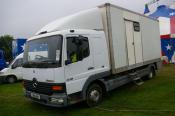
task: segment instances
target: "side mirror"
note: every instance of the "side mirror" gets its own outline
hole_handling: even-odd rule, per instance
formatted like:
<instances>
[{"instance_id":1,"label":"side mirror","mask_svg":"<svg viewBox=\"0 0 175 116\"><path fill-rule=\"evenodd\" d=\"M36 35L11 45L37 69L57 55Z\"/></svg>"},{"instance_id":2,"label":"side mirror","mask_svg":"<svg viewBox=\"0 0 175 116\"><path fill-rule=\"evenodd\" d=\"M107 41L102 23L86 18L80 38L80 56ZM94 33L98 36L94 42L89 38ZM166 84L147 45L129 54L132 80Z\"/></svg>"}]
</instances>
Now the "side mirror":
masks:
<instances>
[{"instance_id":1,"label":"side mirror","mask_svg":"<svg viewBox=\"0 0 175 116\"><path fill-rule=\"evenodd\" d=\"M68 65L72 63L71 60L66 60L65 63L65 65Z\"/></svg>"}]
</instances>

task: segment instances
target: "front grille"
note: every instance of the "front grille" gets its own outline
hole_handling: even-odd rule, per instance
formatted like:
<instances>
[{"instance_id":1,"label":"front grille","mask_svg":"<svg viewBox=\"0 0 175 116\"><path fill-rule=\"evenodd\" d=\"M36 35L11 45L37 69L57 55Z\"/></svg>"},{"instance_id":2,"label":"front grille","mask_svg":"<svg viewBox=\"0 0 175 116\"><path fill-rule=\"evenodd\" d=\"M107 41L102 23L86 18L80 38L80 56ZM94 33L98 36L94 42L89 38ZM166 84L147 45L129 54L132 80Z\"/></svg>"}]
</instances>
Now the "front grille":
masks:
<instances>
[{"instance_id":1,"label":"front grille","mask_svg":"<svg viewBox=\"0 0 175 116\"><path fill-rule=\"evenodd\" d=\"M58 83L60 84L55 83L51 83L37 82L37 84L38 85L34 86L33 85L35 82L27 80L23 80L24 86L24 87L26 90L42 94L51 95L54 93L61 93L65 92L65 83ZM62 85L63 86L63 90L61 91L54 91L51 89L53 85L54 87L56 85Z\"/></svg>"}]
</instances>

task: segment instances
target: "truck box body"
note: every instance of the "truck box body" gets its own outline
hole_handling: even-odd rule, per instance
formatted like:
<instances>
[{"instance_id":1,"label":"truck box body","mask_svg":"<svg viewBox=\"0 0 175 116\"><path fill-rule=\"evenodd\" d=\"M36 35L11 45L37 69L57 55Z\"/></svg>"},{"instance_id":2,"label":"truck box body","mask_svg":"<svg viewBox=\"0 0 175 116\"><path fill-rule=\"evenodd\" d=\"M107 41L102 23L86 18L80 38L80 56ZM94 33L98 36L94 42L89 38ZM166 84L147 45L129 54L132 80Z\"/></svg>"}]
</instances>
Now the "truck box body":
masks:
<instances>
[{"instance_id":1,"label":"truck box body","mask_svg":"<svg viewBox=\"0 0 175 116\"><path fill-rule=\"evenodd\" d=\"M103 23L104 27L108 40L107 40L109 44L109 50L111 62L112 72L114 74L128 70L157 61L160 61L161 54L160 47L159 28L159 24L157 20L152 19L140 14L112 5L108 4L98 7L100 8L103 19Z\"/></svg>"},{"instance_id":2,"label":"truck box body","mask_svg":"<svg viewBox=\"0 0 175 116\"><path fill-rule=\"evenodd\" d=\"M23 38L16 38L18 39L14 39L12 42L12 52L13 60L15 58L24 51L24 44L25 44L27 39Z\"/></svg>"}]
</instances>

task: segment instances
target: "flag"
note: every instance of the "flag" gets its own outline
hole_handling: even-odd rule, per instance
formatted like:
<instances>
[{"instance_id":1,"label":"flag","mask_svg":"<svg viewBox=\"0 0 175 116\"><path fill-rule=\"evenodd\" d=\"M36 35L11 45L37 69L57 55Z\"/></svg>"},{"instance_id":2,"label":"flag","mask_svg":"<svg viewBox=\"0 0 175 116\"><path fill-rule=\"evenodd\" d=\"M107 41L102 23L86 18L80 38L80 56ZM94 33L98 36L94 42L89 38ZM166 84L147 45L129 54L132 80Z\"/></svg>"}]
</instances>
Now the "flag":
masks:
<instances>
[{"instance_id":1,"label":"flag","mask_svg":"<svg viewBox=\"0 0 175 116\"><path fill-rule=\"evenodd\" d=\"M164 56L165 59L165 55L168 60L168 63L175 63L175 38L171 38L170 35L165 35L167 36L161 36L161 42L162 56Z\"/></svg>"}]
</instances>

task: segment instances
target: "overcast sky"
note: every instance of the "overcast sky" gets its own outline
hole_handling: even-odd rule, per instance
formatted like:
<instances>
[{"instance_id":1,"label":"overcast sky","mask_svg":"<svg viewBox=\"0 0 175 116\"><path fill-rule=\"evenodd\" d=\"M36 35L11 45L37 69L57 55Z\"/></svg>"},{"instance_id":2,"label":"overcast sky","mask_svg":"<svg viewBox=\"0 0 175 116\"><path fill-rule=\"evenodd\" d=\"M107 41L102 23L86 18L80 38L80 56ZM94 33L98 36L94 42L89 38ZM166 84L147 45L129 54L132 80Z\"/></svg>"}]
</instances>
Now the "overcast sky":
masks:
<instances>
[{"instance_id":1,"label":"overcast sky","mask_svg":"<svg viewBox=\"0 0 175 116\"><path fill-rule=\"evenodd\" d=\"M22 37L26 38L30 37L36 33L37 31L50 22L62 17L75 13L81 10L86 10L84 9L92 8L98 5L102 4L106 2L109 2L122 7L141 13L143 13L144 9L144 4L151 0L0 0L0 36L2 35L9 34L15 37L15 38ZM175 0L160 0L160 4L164 4L169 5L174 1L175 3ZM152 5L151 8L155 8L155 5Z\"/></svg>"}]
</instances>

